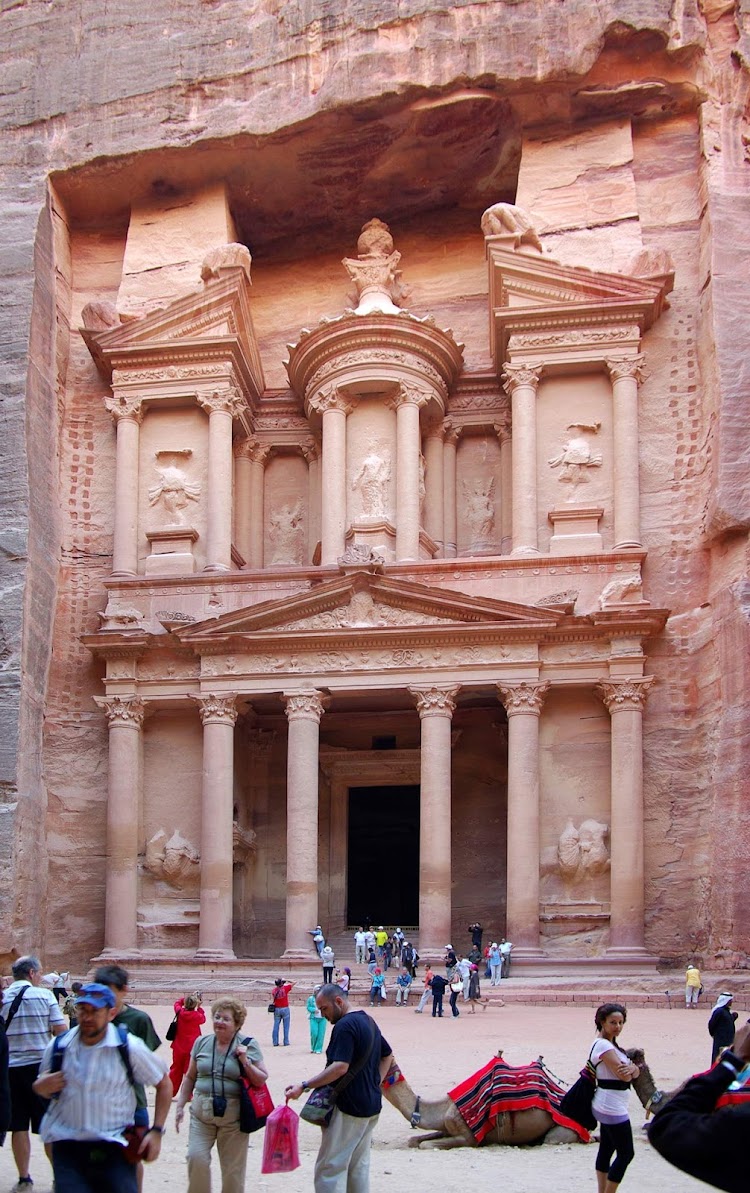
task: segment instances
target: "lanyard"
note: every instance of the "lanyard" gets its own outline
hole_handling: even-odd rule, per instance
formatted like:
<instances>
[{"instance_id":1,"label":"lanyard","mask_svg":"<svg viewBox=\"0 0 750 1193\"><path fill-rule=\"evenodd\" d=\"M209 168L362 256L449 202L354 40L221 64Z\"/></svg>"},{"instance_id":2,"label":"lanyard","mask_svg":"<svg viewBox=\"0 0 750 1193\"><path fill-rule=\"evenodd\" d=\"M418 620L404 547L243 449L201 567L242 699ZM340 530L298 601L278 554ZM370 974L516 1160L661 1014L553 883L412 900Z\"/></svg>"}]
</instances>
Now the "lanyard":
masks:
<instances>
[{"instance_id":1,"label":"lanyard","mask_svg":"<svg viewBox=\"0 0 750 1193\"><path fill-rule=\"evenodd\" d=\"M236 1032L227 1048L224 1058L221 1070L221 1097L225 1097L224 1084L224 1074L231 1047L237 1037L238 1032ZM215 1082L214 1084L215 1070L216 1038L214 1034L213 1042L212 1057L212 1067L211 1071L212 1085L211 1090L212 1094L212 1098L215 1097Z\"/></svg>"}]
</instances>

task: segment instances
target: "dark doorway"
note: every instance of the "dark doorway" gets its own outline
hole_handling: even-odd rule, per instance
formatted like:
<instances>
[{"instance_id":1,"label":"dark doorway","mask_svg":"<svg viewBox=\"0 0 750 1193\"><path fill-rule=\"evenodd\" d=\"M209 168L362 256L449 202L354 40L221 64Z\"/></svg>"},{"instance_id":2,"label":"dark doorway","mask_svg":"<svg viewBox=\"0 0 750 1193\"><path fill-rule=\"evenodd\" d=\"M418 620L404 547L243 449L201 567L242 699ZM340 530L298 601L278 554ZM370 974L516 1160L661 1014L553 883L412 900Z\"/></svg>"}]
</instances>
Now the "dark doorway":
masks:
<instances>
[{"instance_id":1,"label":"dark doorway","mask_svg":"<svg viewBox=\"0 0 750 1193\"><path fill-rule=\"evenodd\" d=\"M390 927L418 924L419 890L419 786L395 786L353 787L349 789L347 921L351 925L357 926L368 916L374 925L381 923Z\"/></svg>"}]
</instances>

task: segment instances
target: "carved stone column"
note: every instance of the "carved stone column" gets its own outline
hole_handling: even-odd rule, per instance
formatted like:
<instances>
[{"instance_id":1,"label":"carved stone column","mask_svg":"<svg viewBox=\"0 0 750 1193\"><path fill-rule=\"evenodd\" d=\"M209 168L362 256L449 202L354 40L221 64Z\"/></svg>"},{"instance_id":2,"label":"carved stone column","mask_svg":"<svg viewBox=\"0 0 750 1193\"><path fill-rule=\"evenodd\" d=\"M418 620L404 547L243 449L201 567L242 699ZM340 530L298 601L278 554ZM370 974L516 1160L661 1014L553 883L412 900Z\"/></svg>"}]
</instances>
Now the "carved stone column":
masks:
<instances>
[{"instance_id":1,"label":"carved stone column","mask_svg":"<svg viewBox=\"0 0 750 1193\"><path fill-rule=\"evenodd\" d=\"M611 867L610 876L611 902L609 954L626 957L643 954L644 948L644 822L643 788L642 725L643 708L654 677L616 682L602 682L596 689L608 709L611 719Z\"/></svg>"},{"instance_id":2,"label":"carved stone column","mask_svg":"<svg viewBox=\"0 0 750 1193\"><path fill-rule=\"evenodd\" d=\"M513 943L515 955L520 958L540 956L539 922L540 862L539 751L539 721L544 698L549 688L549 683L498 683L498 689L508 717L507 909L506 922L506 937Z\"/></svg>"},{"instance_id":3,"label":"carved stone column","mask_svg":"<svg viewBox=\"0 0 750 1193\"><path fill-rule=\"evenodd\" d=\"M639 440L638 429L638 385L642 373L643 357L639 355L628 359L606 361L613 389L614 516L614 549L640 546Z\"/></svg>"},{"instance_id":4,"label":"carved stone column","mask_svg":"<svg viewBox=\"0 0 750 1193\"><path fill-rule=\"evenodd\" d=\"M427 431L425 439L425 481L426 489L424 509L425 530L437 545L439 556L443 556L444 516L444 493L443 442L445 431L442 423L433 423Z\"/></svg>"},{"instance_id":5,"label":"carved stone column","mask_svg":"<svg viewBox=\"0 0 750 1193\"><path fill-rule=\"evenodd\" d=\"M504 386L511 396L512 410L512 555L533 555L538 553L536 410L536 392L542 369L541 365L506 365Z\"/></svg>"},{"instance_id":6,"label":"carved stone column","mask_svg":"<svg viewBox=\"0 0 750 1193\"><path fill-rule=\"evenodd\" d=\"M401 385L393 403L396 409L397 462L396 473L396 561L416 561L419 557L420 508L420 456L421 444L419 410L429 401L429 394L417 387Z\"/></svg>"},{"instance_id":7,"label":"carved stone column","mask_svg":"<svg viewBox=\"0 0 750 1193\"><path fill-rule=\"evenodd\" d=\"M346 449L346 419L352 408L351 404L339 390L331 386L310 400L310 407L322 413L321 501L321 566L336 564L339 557L344 554L347 519Z\"/></svg>"},{"instance_id":8,"label":"carved stone column","mask_svg":"<svg viewBox=\"0 0 750 1193\"><path fill-rule=\"evenodd\" d=\"M116 395L105 399L105 405L116 423L116 456L113 548L113 561L112 572L114 576L135 576L138 571L138 504L139 482L139 430L143 417L142 400Z\"/></svg>"},{"instance_id":9,"label":"carved stone column","mask_svg":"<svg viewBox=\"0 0 750 1193\"><path fill-rule=\"evenodd\" d=\"M309 932L318 923L318 805L319 727L324 708L324 697L319 691L312 689L283 694L289 726L287 752L287 857L286 956L308 957L313 947Z\"/></svg>"},{"instance_id":10,"label":"carved stone column","mask_svg":"<svg viewBox=\"0 0 750 1193\"><path fill-rule=\"evenodd\" d=\"M197 957L203 959L226 959L234 956L232 936L233 870L234 727L238 714L235 694L196 697L203 726L203 764L199 943Z\"/></svg>"},{"instance_id":11,"label":"carved stone column","mask_svg":"<svg viewBox=\"0 0 750 1193\"><path fill-rule=\"evenodd\" d=\"M455 558L457 554L457 499L456 476L457 445L461 432L453 426L449 419L444 424L445 433L443 447L444 509L444 554L446 558Z\"/></svg>"},{"instance_id":12,"label":"carved stone column","mask_svg":"<svg viewBox=\"0 0 750 1193\"><path fill-rule=\"evenodd\" d=\"M501 473L500 506L501 554L509 554L512 548L512 442L510 432L510 421L497 424L495 428L500 447L500 465Z\"/></svg>"},{"instance_id":13,"label":"carved stone column","mask_svg":"<svg viewBox=\"0 0 750 1193\"><path fill-rule=\"evenodd\" d=\"M232 429L233 417L243 402L234 388L198 396L198 402L209 413L208 457L207 515L206 571L228 571L231 567L232 492L233 471L232 466Z\"/></svg>"},{"instance_id":14,"label":"carved stone column","mask_svg":"<svg viewBox=\"0 0 750 1193\"><path fill-rule=\"evenodd\" d=\"M106 713L109 730L107 823L107 862L105 874L105 906L104 953L115 955L134 952L137 948L138 854L138 831L142 776L142 729L145 712L144 702L140 698L115 696L110 698L97 698L96 702Z\"/></svg>"},{"instance_id":15,"label":"carved stone column","mask_svg":"<svg viewBox=\"0 0 750 1193\"><path fill-rule=\"evenodd\" d=\"M320 538L320 519L321 515L320 496L320 456L317 443L311 440L302 447L304 457L308 466L308 561L311 561Z\"/></svg>"},{"instance_id":16,"label":"carved stone column","mask_svg":"<svg viewBox=\"0 0 750 1193\"><path fill-rule=\"evenodd\" d=\"M235 525L236 544L249 568L263 568L264 520L264 482L266 461L270 453L270 448L261 444L255 439L246 439L234 446L236 469L235 473L237 489L235 500L237 513Z\"/></svg>"},{"instance_id":17,"label":"carved stone column","mask_svg":"<svg viewBox=\"0 0 750 1193\"><path fill-rule=\"evenodd\" d=\"M420 874L419 907L420 952L424 957L441 956L445 946L451 939L451 810L451 727L455 701L460 685L408 689L416 699L421 725L420 828Z\"/></svg>"}]
</instances>

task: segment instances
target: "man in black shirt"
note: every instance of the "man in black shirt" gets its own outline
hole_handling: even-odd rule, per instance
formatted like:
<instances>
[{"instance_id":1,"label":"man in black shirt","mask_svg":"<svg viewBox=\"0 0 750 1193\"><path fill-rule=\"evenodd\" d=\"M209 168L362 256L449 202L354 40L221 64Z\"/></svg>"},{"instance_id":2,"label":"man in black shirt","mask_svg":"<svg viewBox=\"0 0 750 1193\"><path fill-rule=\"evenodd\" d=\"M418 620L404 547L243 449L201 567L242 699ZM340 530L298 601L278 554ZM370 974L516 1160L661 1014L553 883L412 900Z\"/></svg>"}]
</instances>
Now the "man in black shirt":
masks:
<instances>
[{"instance_id":1,"label":"man in black shirt","mask_svg":"<svg viewBox=\"0 0 750 1193\"><path fill-rule=\"evenodd\" d=\"M445 990L449 983L447 979L441 975L435 973L430 984L433 996L433 1002L432 1017L443 1017L443 998Z\"/></svg>"},{"instance_id":2,"label":"man in black shirt","mask_svg":"<svg viewBox=\"0 0 750 1193\"><path fill-rule=\"evenodd\" d=\"M289 1099L298 1099L304 1091L335 1083L339 1091L329 1127L324 1128L315 1168L314 1185L316 1193L330 1193L339 1188L342 1176L348 1193L369 1193L369 1174L371 1137L381 1109L381 1083L392 1061L391 1049L374 1020L365 1013L350 1007L346 993L336 984L325 984L316 996L317 1008L334 1027L326 1053L327 1064L325 1069L313 1077L287 1087L284 1095Z\"/></svg>"},{"instance_id":3,"label":"man in black shirt","mask_svg":"<svg viewBox=\"0 0 750 1193\"><path fill-rule=\"evenodd\" d=\"M690 1175L728 1193L746 1193L748 1186L750 1115L750 1090L743 1099L742 1090L733 1095L733 1103L716 1105L750 1060L750 1026L746 1025L738 1032L731 1051L725 1051L713 1068L690 1079L657 1110L648 1131L650 1144L669 1162Z\"/></svg>"}]
</instances>

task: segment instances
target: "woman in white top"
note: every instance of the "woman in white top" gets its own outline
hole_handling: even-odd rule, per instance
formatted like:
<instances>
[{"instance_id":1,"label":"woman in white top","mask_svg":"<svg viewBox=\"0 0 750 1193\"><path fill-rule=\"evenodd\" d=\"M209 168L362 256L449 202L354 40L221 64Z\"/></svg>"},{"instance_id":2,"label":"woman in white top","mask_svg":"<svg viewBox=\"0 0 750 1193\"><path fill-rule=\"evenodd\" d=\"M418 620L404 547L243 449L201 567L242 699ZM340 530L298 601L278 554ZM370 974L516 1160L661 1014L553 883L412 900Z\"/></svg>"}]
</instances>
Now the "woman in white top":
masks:
<instances>
[{"instance_id":1,"label":"woman in white top","mask_svg":"<svg viewBox=\"0 0 750 1193\"><path fill-rule=\"evenodd\" d=\"M590 1054L591 1063L596 1067L597 1086L592 1105L592 1111L600 1126L600 1144L595 1165L598 1193L615 1193L634 1154L632 1131L628 1113L628 1105L631 1080L639 1075L639 1067L631 1061L616 1042L624 1026L627 1015L626 1008L620 1003L606 1003L598 1008L595 1015L595 1023L598 1033Z\"/></svg>"}]
</instances>

